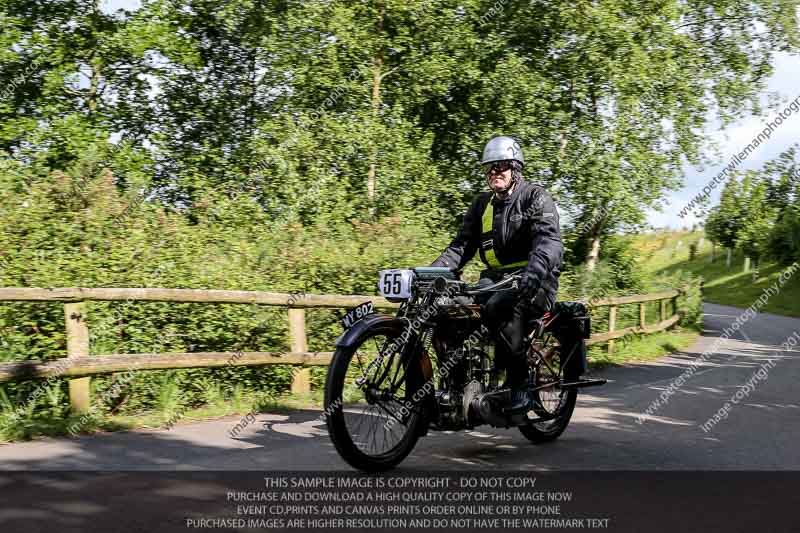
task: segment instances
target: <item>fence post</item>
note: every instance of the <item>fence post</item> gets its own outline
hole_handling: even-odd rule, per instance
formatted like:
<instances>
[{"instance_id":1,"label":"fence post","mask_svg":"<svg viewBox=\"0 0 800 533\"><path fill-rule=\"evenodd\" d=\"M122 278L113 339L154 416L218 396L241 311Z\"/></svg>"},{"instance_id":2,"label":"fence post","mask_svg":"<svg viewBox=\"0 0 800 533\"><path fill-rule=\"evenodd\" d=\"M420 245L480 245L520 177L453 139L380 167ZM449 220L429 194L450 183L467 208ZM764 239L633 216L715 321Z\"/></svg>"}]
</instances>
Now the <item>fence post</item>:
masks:
<instances>
[{"instance_id":1,"label":"fence post","mask_svg":"<svg viewBox=\"0 0 800 533\"><path fill-rule=\"evenodd\" d=\"M666 300L664 299L659 300L660 306L660 320L661 322L665 321L667 317L666 312Z\"/></svg>"},{"instance_id":2,"label":"fence post","mask_svg":"<svg viewBox=\"0 0 800 533\"><path fill-rule=\"evenodd\" d=\"M83 302L65 303L64 308L66 325L67 345L67 358L73 358L89 357L89 333L87 321L88 302ZM87 413L90 408L90 377L84 377L69 380L68 384L71 410L76 413Z\"/></svg>"},{"instance_id":3,"label":"fence post","mask_svg":"<svg viewBox=\"0 0 800 533\"><path fill-rule=\"evenodd\" d=\"M646 312L645 303L640 301L639 306L639 317L640 327L643 329L646 325Z\"/></svg>"},{"instance_id":4,"label":"fence post","mask_svg":"<svg viewBox=\"0 0 800 533\"><path fill-rule=\"evenodd\" d=\"M615 331L616 324L617 306L612 304L609 308L609 320L608 329L609 333ZM613 354L614 348L614 339L608 341L608 355Z\"/></svg>"},{"instance_id":5,"label":"fence post","mask_svg":"<svg viewBox=\"0 0 800 533\"><path fill-rule=\"evenodd\" d=\"M289 324L290 346L290 351L295 352L307 352L307 341L305 329L305 309L301 308L291 308L288 310ZM294 394L304 394L310 392L310 369L305 368L301 368L294 374L291 386L291 392Z\"/></svg>"}]
</instances>

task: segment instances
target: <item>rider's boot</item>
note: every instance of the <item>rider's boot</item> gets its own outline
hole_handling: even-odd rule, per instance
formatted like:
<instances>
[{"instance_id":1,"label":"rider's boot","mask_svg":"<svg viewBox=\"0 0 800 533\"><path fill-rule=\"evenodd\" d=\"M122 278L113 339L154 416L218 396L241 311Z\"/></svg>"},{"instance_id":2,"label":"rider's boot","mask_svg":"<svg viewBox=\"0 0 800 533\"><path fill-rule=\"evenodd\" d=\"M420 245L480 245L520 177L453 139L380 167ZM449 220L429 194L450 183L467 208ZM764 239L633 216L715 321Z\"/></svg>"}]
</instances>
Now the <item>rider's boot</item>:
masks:
<instances>
[{"instance_id":1,"label":"rider's boot","mask_svg":"<svg viewBox=\"0 0 800 533\"><path fill-rule=\"evenodd\" d=\"M507 370L506 377L503 387L508 389L506 400L505 408L512 411L528 410L531 405L531 395L528 390L527 381L527 362L523 357L518 354L513 354L510 359Z\"/></svg>"}]
</instances>

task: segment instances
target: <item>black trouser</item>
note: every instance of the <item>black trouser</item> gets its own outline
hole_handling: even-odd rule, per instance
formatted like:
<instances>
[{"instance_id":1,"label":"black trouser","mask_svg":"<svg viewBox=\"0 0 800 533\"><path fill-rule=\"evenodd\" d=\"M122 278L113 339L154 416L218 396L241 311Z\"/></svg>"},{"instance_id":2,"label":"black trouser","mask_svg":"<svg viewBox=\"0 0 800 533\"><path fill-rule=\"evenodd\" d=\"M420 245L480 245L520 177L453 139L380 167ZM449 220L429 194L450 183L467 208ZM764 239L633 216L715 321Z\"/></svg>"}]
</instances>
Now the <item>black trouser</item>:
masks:
<instances>
[{"instance_id":1,"label":"black trouser","mask_svg":"<svg viewBox=\"0 0 800 533\"><path fill-rule=\"evenodd\" d=\"M524 342L524 338L529 332L528 324L552 309L555 302L555 295L540 289L532 302L523 302L519 305L521 298L518 290L510 289L494 293L483 305L483 317L495 340L495 356L498 367L506 369L506 385L516 387L524 384L527 378L527 346ZM568 379L576 379L588 369L586 344L579 331L560 328L554 333L561 346L564 368L564 376ZM487 279L485 283L492 282Z\"/></svg>"},{"instance_id":2,"label":"black trouser","mask_svg":"<svg viewBox=\"0 0 800 533\"><path fill-rule=\"evenodd\" d=\"M520 292L516 288L495 292L483 305L482 314L484 321L494 337L496 349L495 356L498 367L506 369L506 386L517 387L525 384L527 380L527 347L524 342L524 337L529 333L527 325L533 320L538 318L551 309L554 303L554 297L543 290L539 291L532 302L521 302Z\"/></svg>"}]
</instances>

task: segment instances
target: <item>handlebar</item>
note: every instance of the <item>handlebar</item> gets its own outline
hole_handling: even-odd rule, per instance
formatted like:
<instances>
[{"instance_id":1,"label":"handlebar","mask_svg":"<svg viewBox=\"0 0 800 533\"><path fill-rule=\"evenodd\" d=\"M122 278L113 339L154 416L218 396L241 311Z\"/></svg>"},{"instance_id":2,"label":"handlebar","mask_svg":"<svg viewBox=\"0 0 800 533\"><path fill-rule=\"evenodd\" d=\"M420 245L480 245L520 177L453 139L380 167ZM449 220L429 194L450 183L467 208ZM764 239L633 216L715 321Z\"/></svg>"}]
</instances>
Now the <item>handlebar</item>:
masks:
<instances>
[{"instance_id":1,"label":"handlebar","mask_svg":"<svg viewBox=\"0 0 800 533\"><path fill-rule=\"evenodd\" d=\"M501 288L513 283L521 278L520 271L515 271L515 272L505 275L503 279L489 285L481 285L477 284L465 287L464 293L468 295L474 295L501 290Z\"/></svg>"},{"instance_id":2,"label":"handlebar","mask_svg":"<svg viewBox=\"0 0 800 533\"><path fill-rule=\"evenodd\" d=\"M456 273L456 280L443 275L436 275L436 272L424 272L428 279L422 281L418 286L424 287L424 290L431 289L437 293L443 293L448 292L448 287L455 288L458 294L468 296L474 296L504 290L514 285L516 281L520 279L523 269L520 269L504 274L502 279L495 282L491 282L487 279L483 278L477 283L471 285L460 279L460 272L456 271L450 271Z\"/></svg>"}]
</instances>

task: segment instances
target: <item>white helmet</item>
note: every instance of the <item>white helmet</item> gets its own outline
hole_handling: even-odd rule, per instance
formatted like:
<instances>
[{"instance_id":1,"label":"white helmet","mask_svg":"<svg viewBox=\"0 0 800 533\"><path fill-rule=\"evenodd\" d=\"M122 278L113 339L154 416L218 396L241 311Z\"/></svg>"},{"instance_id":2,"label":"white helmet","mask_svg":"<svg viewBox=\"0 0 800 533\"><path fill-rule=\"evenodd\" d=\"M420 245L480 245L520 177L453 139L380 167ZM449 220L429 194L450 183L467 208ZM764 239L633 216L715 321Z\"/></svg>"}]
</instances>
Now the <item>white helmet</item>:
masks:
<instances>
[{"instance_id":1,"label":"white helmet","mask_svg":"<svg viewBox=\"0 0 800 533\"><path fill-rule=\"evenodd\" d=\"M519 142L511 137L505 136L498 136L489 140L484 149L481 164L485 164L497 161L510 160L517 161L524 166L524 156Z\"/></svg>"}]
</instances>

